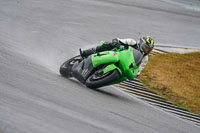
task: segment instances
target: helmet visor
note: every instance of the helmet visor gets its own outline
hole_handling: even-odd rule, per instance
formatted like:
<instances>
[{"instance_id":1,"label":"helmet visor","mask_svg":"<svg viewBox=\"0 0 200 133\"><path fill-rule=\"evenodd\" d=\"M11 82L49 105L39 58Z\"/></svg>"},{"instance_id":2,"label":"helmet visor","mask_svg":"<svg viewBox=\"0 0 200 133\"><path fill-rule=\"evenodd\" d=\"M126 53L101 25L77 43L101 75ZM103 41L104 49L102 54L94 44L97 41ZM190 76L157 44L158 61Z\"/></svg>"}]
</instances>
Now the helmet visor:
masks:
<instances>
[{"instance_id":1,"label":"helmet visor","mask_svg":"<svg viewBox=\"0 0 200 133\"><path fill-rule=\"evenodd\" d=\"M151 52L151 48L146 44L144 44L143 43L142 48L145 54L149 54Z\"/></svg>"}]
</instances>

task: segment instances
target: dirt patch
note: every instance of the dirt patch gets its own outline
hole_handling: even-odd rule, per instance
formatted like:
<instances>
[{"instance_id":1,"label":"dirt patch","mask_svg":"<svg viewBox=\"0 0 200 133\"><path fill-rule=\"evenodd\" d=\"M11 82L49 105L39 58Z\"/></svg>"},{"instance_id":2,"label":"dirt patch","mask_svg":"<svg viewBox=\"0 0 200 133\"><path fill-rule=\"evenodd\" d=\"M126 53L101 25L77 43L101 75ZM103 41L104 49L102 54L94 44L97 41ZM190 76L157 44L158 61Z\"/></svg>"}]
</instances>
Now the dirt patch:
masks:
<instances>
[{"instance_id":1,"label":"dirt patch","mask_svg":"<svg viewBox=\"0 0 200 133\"><path fill-rule=\"evenodd\" d=\"M195 53L179 54L175 54L171 53L167 54L162 54L154 56L149 57L149 62L146 67L142 72L139 78L142 83L149 88L154 92L162 96L168 100L172 102L173 102L180 107L184 108L191 112L198 114L200 114L200 52L193 52Z\"/></svg>"}]
</instances>

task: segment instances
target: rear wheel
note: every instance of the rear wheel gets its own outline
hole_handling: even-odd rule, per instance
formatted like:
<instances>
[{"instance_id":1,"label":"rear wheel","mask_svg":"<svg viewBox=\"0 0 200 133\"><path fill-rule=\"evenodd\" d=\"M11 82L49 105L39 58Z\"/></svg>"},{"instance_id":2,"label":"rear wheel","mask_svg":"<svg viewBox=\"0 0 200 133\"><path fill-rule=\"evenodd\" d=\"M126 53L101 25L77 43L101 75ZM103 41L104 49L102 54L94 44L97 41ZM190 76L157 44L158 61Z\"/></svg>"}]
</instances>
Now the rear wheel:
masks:
<instances>
[{"instance_id":1,"label":"rear wheel","mask_svg":"<svg viewBox=\"0 0 200 133\"><path fill-rule=\"evenodd\" d=\"M120 78L120 74L118 70L116 69L112 71L108 72L104 74L103 69L97 71L89 77L86 81L86 83L85 83L88 88L98 88L104 86L109 85L113 82Z\"/></svg>"},{"instance_id":2,"label":"rear wheel","mask_svg":"<svg viewBox=\"0 0 200 133\"><path fill-rule=\"evenodd\" d=\"M68 78L72 76L71 71L71 69L75 62L76 64L77 60L79 63L82 59L83 58L79 55L80 56L76 56L70 59L63 63L60 67L60 74L63 76Z\"/></svg>"}]
</instances>

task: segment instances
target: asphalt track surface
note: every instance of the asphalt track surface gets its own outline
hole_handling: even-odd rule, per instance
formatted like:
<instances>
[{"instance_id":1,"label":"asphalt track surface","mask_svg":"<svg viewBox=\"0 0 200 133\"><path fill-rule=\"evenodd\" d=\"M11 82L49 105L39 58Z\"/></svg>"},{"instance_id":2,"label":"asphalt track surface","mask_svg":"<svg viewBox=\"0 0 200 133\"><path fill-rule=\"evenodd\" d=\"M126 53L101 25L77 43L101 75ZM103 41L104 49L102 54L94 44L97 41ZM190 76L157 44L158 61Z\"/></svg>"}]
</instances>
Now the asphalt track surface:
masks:
<instances>
[{"instance_id":1,"label":"asphalt track surface","mask_svg":"<svg viewBox=\"0 0 200 133\"><path fill-rule=\"evenodd\" d=\"M84 86L75 80L69 80L60 76L58 72L60 64L69 58L77 54L80 47L84 48L97 45L100 40L110 40L115 37L125 38L129 37L138 39L140 36L151 35L158 43L165 44L174 44L184 46L199 47L200 24L200 13L192 11L156 0L90 0L0 0L0 133L78 133L82 132L89 133L107 132L120 133L167 133L171 132L176 133L199 133L200 128L187 122L159 110L123 92L119 89L112 86L102 88L98 90L89 89Z\"/></svg>"}]
</instances>

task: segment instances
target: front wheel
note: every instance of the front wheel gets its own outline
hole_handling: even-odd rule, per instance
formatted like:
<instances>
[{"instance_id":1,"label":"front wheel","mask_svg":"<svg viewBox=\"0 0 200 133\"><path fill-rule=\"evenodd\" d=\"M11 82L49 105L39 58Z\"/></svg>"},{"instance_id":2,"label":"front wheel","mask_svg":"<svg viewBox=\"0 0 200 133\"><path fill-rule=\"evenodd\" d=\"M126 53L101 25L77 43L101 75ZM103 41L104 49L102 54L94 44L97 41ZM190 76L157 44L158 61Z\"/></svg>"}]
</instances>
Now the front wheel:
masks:
<instances>
[{"instance_id":1,"label":"front wheel","mask_svg":"<svg viewBox=\"0 0 200 133\"><path fill-rule=\"evenodd\" d=\"M71 69L75 62L76 64L77 60L79 63L82 59L83 58L79 55L80 56L76 56L70 59L63 63L60 67L60 74L63 76L68 78L72 76L71 73Z\"/></svg>"},{"instance_id":2,"label":"front wheel","mask_svg":"<svg viewBox=\"0 0 200 133\"><path fill-rule=\"evenodd\" d=\"M120 74L118 70L116 69L114 70L109 72L105 74L104 75L103 70L100 70L91 75L86 81L86 83L85 83L88 88L98 88L104 86L109 85L113 82L119 79L120 78Z\"/></svg>"}]
</instances>

